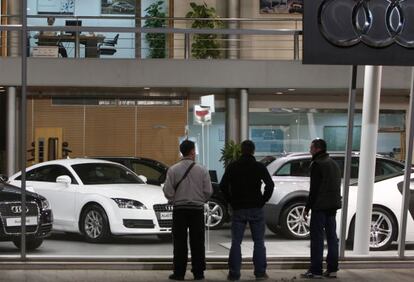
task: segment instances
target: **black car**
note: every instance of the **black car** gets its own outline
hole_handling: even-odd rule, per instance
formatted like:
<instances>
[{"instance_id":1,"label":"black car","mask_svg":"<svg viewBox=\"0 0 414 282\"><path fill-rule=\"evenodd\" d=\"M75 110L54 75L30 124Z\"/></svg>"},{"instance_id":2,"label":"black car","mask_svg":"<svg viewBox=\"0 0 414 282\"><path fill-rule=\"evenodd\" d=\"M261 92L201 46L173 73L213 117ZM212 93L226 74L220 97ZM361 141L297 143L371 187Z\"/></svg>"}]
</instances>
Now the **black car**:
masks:
<instances>
[{"instance_id":1,"label":"black car","mask_svg":"<svg viewBox=\"0 0 414 282\"><path fill-rule=\"evenodd\" d=\"M21 204L21 192L20 188L10 185L5 182L6 178L1 176L0 177L0 241L12 241L19 249L21 245L21 213L22 209ZM52 229L53 217L48 201L43 196L27 191L26 199L27 199L26 238L26 250L34 250L41 246L45 237L49 235Z\"/></svg>"},{"instance_id":2,"label":"black car","mask_svg":"<svg viewBox=\"0 0 414 282\"><path fill-rule=\"evenodd\" d=\"M161 186L165 182L168 166L155 160L147 158L133 157L93 157L96 158L119 163L134 171L137 175L141 175L147 177L147 183L149 184ZM229 212L228 205L221 191L217 182L217 177L214 170L209 172L212 180L213 194L209 201L210 213L205 226L214 229L219 229L224 223L229 221Z\"/></svg>"}]
</instances>

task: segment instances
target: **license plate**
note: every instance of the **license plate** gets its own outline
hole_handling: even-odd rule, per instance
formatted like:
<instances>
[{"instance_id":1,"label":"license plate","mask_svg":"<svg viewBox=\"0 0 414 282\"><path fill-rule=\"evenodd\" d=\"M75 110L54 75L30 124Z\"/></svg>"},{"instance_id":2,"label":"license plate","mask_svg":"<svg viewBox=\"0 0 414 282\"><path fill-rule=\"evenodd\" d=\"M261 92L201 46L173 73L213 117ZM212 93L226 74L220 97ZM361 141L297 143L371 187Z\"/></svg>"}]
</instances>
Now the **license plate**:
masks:
<instances>
[{"instance_id":1,"label":"license plate","mask_svg":"<svg viewBox=\"0 0 414 282\"><path fill-rule=\"evenodd\" d=\"M172 212L161 212L160 215L160 219L163 220L172 220Z\"/></svg>"},{"instance_id":2,"label":"license plate","mask_svg":"<svg viewBox=\"0 0 414 282\"><path fill-rule=\"evenodd\" d=\"M6 224L8 227L21 226L21 218L19 217L15 217L17 218L7 218L6 223ZM37 225L37 217L26 217L26 226Z\"/></svg>"}]
</instances>

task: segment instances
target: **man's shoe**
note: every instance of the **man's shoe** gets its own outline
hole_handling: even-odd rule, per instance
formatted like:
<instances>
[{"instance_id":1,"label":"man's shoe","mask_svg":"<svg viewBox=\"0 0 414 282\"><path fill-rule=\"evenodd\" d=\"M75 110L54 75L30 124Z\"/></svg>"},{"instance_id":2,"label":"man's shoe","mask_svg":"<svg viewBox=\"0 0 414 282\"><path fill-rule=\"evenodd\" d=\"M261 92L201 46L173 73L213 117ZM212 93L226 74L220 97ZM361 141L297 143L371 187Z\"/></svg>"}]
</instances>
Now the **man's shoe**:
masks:
<instances>
[{"instance_id":1,"label":"man's shoe","mask_svg":"<svg viewBox=\"0 0 414 282\"><path fill-rule=\"evenodd\" d=\"M321 275L316 274L312 273L309 269L308 271L300 275L301 278L310 279L323 279L323 276Z\"/></svg>"},{"instance_id":2,"label":"man's shoe","mask_svg":"<svg viewBox=\"0 0 414 282\"><path fill-rule=\"evenodd\" d=\"M170 280L182 281L184 280L184 276L179 276L175 274L171 274L169 277Z\"/></svg>"},{"instance_id":3,"label":"man's shoe","mask_svg":"<svg viewBox=\"0 0 414 282\"><path fill-rule=\"evenodd\" d=\"M337 278L337 272L335 271L327 271L329 270L325 271L323 274L323 277L328 278Z\"/></svg>"},{"instance_id":4,"label":"man's shoe","mask_svg":"<svg viewBox=\"0 0 414 282\"><path fill-rule=\"evenodd\" d=\"M266 280L270 277L266 274L268 273L262 273L264 274L260 274L256 275L256 280Z\"/></svg>"},{"instance_id":5,"label":"man's shoe","mask_svg":"<svg viewBox=\"0 0 414 282\"><path fill-rule=\"evenodd\" d=\"M229 281L239 281L240 279L240 277L238 277L228 274L227 279Z\"/></svg>"},{"instance_id":6,"label":"man's shoe","mask_svg":"<svg viewBox=\"0 0 414 282\"><path fill-rule=\"evenodd\" d=\"M194 280L204 280L205 279L204 275L194 275Z\"/></svg>"}]
</instances>

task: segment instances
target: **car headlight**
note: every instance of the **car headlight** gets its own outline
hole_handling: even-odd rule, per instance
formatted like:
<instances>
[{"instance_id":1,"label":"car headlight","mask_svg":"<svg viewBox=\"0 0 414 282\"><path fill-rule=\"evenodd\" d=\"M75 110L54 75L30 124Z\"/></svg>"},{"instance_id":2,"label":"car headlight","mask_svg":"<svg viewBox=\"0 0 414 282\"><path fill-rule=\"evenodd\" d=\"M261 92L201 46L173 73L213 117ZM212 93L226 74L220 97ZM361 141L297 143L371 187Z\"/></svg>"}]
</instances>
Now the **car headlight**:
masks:
<instances>
[{"instance_id":1,"label":"car headlight","mask_svg":"<svg viewBox=\"0 0 414 282\"><path fill-rule=\"evenodd\" d=\"M48 200L45 199L41 201L42 209L42 210L46 210L50 209L50 205L48 201Z\"/></svg>"},{"instance_id":2,"label":"car headlight","mask_svg":"<svg viewBox=\"0 0 414 282\"><path fill-rule=\"evenodd\" d=\"M117 204L119 208L134 209L146 210L147 208L144 204L138 201L134 200L118 198L113 198L113 199Z\"/></svg>"}]
</instances>

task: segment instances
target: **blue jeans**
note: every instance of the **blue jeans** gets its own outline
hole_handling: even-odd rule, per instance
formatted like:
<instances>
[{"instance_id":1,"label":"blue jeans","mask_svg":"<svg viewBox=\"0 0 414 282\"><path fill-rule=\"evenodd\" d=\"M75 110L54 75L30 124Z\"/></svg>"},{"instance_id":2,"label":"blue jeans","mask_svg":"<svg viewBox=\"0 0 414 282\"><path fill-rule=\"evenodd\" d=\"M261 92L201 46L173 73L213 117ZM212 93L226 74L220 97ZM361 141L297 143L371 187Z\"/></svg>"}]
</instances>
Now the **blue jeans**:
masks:
<instances>
[{"instance_id":1,"label":"blue jeans","mask_svg":"<svg viewBox=\"0 0 414 282\"><path fill-rule=\"evenodd\" d=\"M228 262L229 266L229 274L234 277L239 278L240 276L240 272L242 259L241 250L241 245L243 238L246 225L249 222L252 238L254 242L253 263L254 261L254 274L257 276L265 273L267 265L266 258L266 249L264 243L265 226L264 213L263 208L253 208L251 209L247 209L235 210L233 211L231 231L232 231L232 243Z\"/></svg>"},{"instance_id":2,"label":"blue jeans","mask_svg":"<svg viewBox=\"0 0 414 282\"><path fill-rule=\"evenodd\" d=\"M336 272L338 269L338 240L336 232L336 218L335 214L324 211L312 211L311 218L310 226L311 248L311 272L318 275L322 274L322 270L324 245L324 235L326 235L327 242L328 248L328 252L326 260L327 264L327 270L331 272Z\"/></svg>"}]
</instances>

